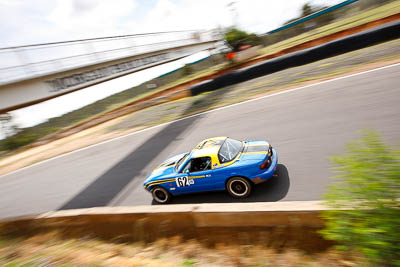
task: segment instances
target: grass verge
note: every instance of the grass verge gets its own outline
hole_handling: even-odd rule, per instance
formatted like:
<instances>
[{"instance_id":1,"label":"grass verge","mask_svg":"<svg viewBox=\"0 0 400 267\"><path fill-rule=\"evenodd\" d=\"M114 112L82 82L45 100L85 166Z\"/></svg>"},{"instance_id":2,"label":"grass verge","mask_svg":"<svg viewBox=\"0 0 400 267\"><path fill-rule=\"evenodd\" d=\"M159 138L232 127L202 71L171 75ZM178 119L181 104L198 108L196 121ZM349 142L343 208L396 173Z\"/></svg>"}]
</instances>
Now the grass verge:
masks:
<instances>
[{"instance_id":1,"label":"grass verge","mask_svg":"<svg viewBox=\"0 0 400 267\"><path fill-rule=\"evenodd\" d=\"M233 266L355 266L363 266L363 258L351 252L341 252L331 249L324 252L312 254L307 254L300 250L290 249L279 251L269 248L265 244L251 245L240 245L218 244L213 247L208 247L195 240L183 241L179 236L160 239L155 242L146 244L141 242L129 243L108 242L88 237L83 237L79 239L62 239L55 233L46 233L27 238L11 239L2 238L0 245L0 265L5 266L222 266L226 267Z\"/></svg>"},{"instance_id":2,"label":"grass verge","mask_svg":"<svg viewBox=\"0 0 400 267\"><path fill-rule=\"evenodd\" d=\"M271 45L263 48L261 51L261 55L271 54L290 47L315 39L322 37L344 30L364 24L370 22L390 16L395 14L400 13L400 0L398 0L366 11L356 15L343 19L307 32Z\"/></svg>"}]
</instances>

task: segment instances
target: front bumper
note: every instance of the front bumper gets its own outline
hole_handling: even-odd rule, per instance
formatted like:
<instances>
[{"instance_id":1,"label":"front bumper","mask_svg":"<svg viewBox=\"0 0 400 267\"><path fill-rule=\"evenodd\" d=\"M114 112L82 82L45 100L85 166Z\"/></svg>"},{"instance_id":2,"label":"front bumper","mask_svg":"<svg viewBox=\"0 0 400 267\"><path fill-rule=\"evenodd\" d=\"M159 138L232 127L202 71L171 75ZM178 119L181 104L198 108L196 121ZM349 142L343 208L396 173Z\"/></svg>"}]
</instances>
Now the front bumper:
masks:
<instances>
[{"instance_id":1,"label":"front bumper","mask_svg":"<svg viewBox=\"0 0 400 267\"><path fill-rule=\"evenodd\" d=\"M276 174L277 169L278 165L278 155L275 149L273 147L272 150L271 163L270 165L265 171L259 174L255 177L252 177L251 180L256 184L261 183L269 179Z\"/></svg>"}]
</instances>

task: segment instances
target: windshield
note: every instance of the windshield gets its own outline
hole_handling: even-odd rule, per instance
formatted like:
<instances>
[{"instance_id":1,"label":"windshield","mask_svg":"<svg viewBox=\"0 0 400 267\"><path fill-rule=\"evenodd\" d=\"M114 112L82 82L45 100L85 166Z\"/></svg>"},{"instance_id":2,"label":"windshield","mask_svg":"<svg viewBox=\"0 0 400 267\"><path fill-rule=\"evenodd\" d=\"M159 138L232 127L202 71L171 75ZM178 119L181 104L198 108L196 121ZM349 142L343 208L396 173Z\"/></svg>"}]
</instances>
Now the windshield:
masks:
<instances>
[{"instance_id":1,"label":"windshield","mask_svg":"<svg viewBox=\"0 0 400 267\"><path fill-rule=\"evenodd\" d=\"M175 171L179 170L179 169L181 166L185 161L189 154L188 152L187 154L186 154L177 162L175 167Z\"/></svg>"},{"instance_id":2,"label":"windshield","mask_svg":"<svg viewBox=\"0 0 400 267\"><path fill-rule=\"evenodd\" d=\"M221 163L225 163L230 161L234 159L238 154L241 150L243 145L241 141L236 140L228 138L227 138L221 147L218 153L219 160Z\"/></svg>"}]
</instances>

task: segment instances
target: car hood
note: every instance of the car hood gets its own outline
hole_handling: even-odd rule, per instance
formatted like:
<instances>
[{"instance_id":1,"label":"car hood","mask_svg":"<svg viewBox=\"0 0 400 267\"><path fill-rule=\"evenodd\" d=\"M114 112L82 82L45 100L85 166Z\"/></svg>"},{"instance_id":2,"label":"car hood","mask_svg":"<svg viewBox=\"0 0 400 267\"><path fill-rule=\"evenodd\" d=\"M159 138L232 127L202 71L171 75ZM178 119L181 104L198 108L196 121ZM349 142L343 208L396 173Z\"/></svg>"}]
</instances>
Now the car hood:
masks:
<instances>
[{"instance_id":1,"label":"car hood","mask_svg":"<svg viewBox=\"0 0 400 267\"><path fill-rule=\"evenodd\" d=\"M147 178L145 182L147 182L157 180L165 177L166 176L171 174L175 172L174 167L175 166L169 166L171 167L166 167L158 168L151 173Z\"/></svg>"},{"instance_id":2,"label":"car hood","mask_svg":"<svg viewBox=\"0 0 400 267\"><path fill-rule=\"evenodd\" d=\"M161 164L156 168L153 171L147 178L145 182L145 183L150 181L153 180L157 180L175 172L175 166L177 162L178 161L188 153L181 153L183 154L176 155L168 159Z\"/></svg>"}]
</instances>

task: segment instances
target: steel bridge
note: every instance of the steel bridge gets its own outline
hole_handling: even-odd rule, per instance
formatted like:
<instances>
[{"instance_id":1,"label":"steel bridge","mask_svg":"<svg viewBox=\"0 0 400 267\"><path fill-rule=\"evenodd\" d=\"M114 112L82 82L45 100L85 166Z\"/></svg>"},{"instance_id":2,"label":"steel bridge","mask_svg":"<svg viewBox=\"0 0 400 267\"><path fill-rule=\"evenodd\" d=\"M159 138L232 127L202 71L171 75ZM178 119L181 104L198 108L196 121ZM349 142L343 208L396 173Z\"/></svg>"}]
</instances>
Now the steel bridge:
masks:
<instances>
[{"instance_id":1,"label":"steel bridge","mask_svg":"<svg viewBox=\"0 0 400 267\"><path fill-rule=\"evenodd\" d=\"M173 32L163 32L106 37L21 46L0 48L0 112L5 112L37 103L96 84L158 65L179 59L201 51L214 49L217 43L221 41L221 37L218 31L175 31Z\"/></svg>"}]
</instances>

